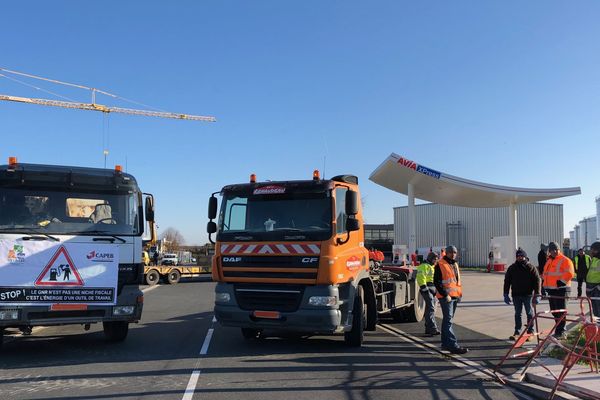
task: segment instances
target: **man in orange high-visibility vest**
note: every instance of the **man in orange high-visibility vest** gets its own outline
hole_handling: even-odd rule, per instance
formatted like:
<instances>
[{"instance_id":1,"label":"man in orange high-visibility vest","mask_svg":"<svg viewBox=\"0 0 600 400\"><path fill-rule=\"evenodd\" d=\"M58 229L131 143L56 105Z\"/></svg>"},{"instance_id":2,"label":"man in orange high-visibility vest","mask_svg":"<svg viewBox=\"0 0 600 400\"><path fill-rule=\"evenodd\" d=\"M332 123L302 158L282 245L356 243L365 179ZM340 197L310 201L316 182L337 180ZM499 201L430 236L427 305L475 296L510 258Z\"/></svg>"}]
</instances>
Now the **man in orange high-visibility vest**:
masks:
<instances>
[{"instance_id":1,"label":"man in orange high-visibility vest","mask_svg":"<svg viewBox=\"0 0 600 400\"><path fill-rule=\"evenodd\" d=\"M575 275L574 269L572 261L561 253L556 242L551 242L548 246L549 256L544 267L542 281L543 289L549 297L550 310L557 310L566 309L566 300L570 293L572 280ZM564 320L556 326L554 336L558 338L562 338L565 332L566 321ZM556 312L552 314L557 322L562 317L565 312Z\"/></svg>"},{"instance_id":2,"label":"man in orange high-visibility vest","mask_svg":"<svg viewBox=\"0 0 600 400\"><path fill-rule=\"evenodd\" d=\"M458 263L456 262L457 250L455 246L446 246L445 256L443 256L435 266L433 281L437 291L436 296L438 298L443 315L441 334L442 349L450 352L454 354L465 354L469 349L459 346L452 325L452 320L459 302L462 296L462 287Z\"/></svg>"}]
</instances>

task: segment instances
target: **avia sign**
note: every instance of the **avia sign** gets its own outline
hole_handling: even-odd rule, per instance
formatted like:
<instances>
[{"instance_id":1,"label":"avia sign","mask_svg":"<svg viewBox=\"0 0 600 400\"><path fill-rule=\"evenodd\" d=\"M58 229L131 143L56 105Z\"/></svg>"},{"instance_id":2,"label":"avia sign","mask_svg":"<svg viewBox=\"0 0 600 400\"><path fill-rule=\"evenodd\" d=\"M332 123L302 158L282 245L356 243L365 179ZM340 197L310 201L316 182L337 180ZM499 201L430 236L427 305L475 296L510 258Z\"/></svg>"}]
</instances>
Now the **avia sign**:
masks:
<instances>
[{"instance_id":1,"label":"avia sign","mask_svg":"<svg viewBox=\"0 0 600 400\"><path fill-rule=\"evenodd\" d=\"M436 179L440 179L441 173L437 171L419 164L411 160L400 157L397 163L407 168L409 168L415 171L431 177Z\"/></svg>"}]
</instances>

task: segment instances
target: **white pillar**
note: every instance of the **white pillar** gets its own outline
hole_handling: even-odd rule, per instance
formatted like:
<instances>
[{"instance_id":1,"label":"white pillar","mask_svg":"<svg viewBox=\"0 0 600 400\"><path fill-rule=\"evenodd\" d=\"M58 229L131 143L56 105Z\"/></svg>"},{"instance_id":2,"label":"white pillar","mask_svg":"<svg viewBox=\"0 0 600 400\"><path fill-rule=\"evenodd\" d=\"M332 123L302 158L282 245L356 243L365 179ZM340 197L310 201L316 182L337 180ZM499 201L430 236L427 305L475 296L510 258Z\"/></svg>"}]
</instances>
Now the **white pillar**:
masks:
<instances>
[{"instance_id":1,"label":"white pillar","mask_svg":"<svg viewBox=\"0 0 600 400\"><path fill-rule=\"evenodd\" d=\"M515 253L518 248L517 213L516 204L511 202L509 209L509 242L513 248L511 254L509 254L507 258L511 265L516 259Z\"/></svg>"},{"instance_id":2,"label":"white pillar","mask_svg":"<svg viewBox=\"0 0 600 400\"><path fill-rule=\"evenodd\" d=\"M416 219L415 210L414 191L413 184L409 182L408 187L408 249L409 255L414 253L416 249Z\"/></svg>"}]
</instances>

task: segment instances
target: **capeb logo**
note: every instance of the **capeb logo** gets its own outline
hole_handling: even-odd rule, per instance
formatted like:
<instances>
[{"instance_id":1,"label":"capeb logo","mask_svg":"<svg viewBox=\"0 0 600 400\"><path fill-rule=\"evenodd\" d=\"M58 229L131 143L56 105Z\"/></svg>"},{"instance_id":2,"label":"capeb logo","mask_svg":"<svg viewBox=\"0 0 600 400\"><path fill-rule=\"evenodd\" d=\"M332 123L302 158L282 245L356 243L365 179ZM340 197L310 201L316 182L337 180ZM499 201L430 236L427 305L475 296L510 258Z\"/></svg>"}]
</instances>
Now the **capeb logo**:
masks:
<instances>
[{"instance_id":1,"label":"capeb logo","mask_svg":"<svg viewBox=\"0 0 600 400\"><path fill-rule=\"evenodd\" d=\"M114 258L114 254L112 253L101 253L94 250L90 252L86 255L86 259L93 261L109 262L113 262Z\"/></svg>"}]
</instances>

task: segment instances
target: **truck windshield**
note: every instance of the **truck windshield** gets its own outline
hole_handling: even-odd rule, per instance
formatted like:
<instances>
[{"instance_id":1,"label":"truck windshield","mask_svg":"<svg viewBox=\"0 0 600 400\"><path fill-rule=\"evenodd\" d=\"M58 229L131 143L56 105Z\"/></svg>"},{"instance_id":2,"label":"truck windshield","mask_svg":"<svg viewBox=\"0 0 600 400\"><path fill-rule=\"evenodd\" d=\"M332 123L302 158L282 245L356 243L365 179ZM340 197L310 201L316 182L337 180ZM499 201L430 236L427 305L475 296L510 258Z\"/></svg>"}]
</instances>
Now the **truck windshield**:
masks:
<instances>
[{"instance_id":1,"label":"truck windshield","mask_svg":"<svg viewBox=\"0 0 600 400\"><path fill-rule=\"evenodd\" d=\"M0 233L16 232L23 233L61 234L122 235L141 235L139 224L139 205L138 194L134 192L86 193L31 189L0 188Z\"/></svg>"},{"instance_id":2,"label":"truck windshield","mask_svg":"<svg viewBox=\"0 0 600 400\"><path fill-rule=\"evenodd\" d=\"M329 191L318 193L297 193L254 195L250 195L234 193L225 193L219 217L219 240L324 240L330 237L332 232L332 203Z\"/></svg>"}]
</instances>

